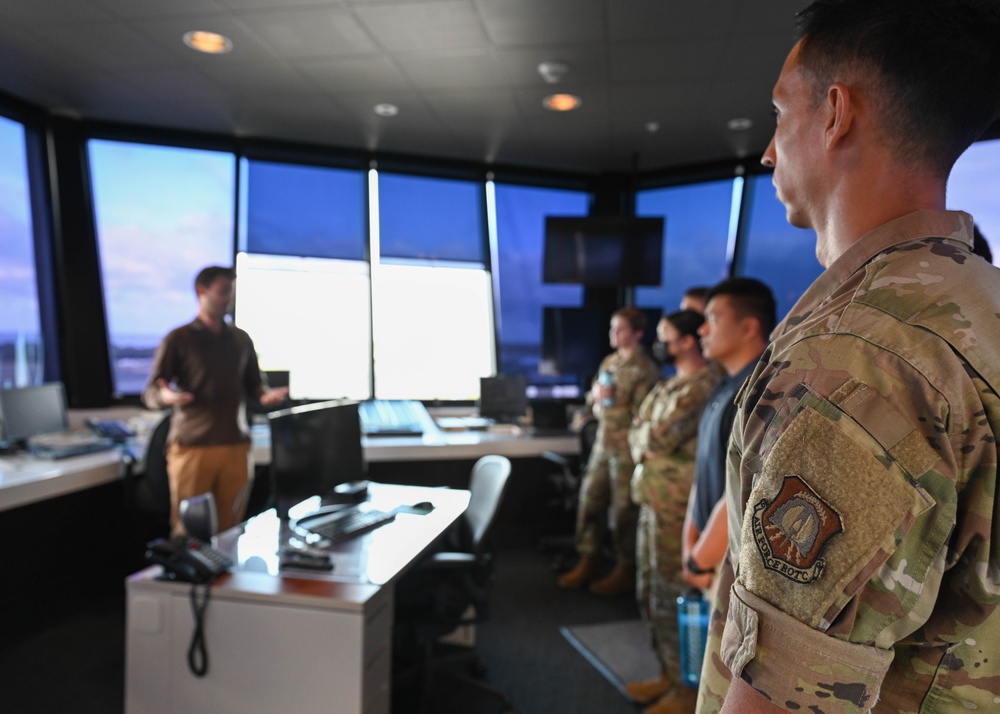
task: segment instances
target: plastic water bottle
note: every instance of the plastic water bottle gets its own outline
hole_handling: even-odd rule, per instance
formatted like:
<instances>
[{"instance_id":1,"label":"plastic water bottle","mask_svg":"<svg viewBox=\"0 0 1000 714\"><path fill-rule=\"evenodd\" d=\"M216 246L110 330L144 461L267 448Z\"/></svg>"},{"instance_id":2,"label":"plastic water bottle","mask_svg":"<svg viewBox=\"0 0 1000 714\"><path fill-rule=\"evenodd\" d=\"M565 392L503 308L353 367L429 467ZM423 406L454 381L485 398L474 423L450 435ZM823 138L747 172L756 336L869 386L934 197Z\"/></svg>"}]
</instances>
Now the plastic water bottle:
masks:
<instances>
[{"instance_id":1,"label":"plastic water bottle","mask_svg":"<svg viewBox=\"0 0 1000 714\"><path fill-rule=\"evenodd\" d=\"M677 598L682 680L683 685L693 688L698 688L707 639L710 613L709 603L703 598L700 589L692 588Z\"/></svg>"},{"instance_id":2,"label":"plastic water bottle","mask_svg":"<svg viewBox=\"0 0 1000 714\"><path fill-rule=\"evenodd\" d=\"M606 407L612 407L615 403L614 391L615 383L615 373L609 370L601 370L598 376L598 384L603 387L611 387L612 393L601 400L601 406Z\"/></svg>"}]
</instances>

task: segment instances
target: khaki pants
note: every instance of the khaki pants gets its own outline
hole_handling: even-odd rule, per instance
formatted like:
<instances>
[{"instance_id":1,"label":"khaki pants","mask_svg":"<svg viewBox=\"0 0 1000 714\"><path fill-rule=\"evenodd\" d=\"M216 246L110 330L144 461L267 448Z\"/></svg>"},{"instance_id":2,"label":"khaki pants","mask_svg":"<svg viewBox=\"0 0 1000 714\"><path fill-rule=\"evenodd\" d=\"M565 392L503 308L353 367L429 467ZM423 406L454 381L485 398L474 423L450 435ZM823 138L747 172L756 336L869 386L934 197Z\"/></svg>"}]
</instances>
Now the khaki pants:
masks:
<instances>
[{"instance_id":1,"label":"khaki pants","mask_svg":"<svg viewBox=\"0 0 1000 714\"><path fill-rule=\"evenodd\" d=\"M232 445L202 446L182 446L175 443L169 445L167 452L167 468L171 499L171 526L173 535L181 535L185 532L179 518L179 505L182 500L208 492L212 493L215 500L219 532L242 522L250 487L253 464L251 444L246 442Z\"/></svg>"}]
</instances>

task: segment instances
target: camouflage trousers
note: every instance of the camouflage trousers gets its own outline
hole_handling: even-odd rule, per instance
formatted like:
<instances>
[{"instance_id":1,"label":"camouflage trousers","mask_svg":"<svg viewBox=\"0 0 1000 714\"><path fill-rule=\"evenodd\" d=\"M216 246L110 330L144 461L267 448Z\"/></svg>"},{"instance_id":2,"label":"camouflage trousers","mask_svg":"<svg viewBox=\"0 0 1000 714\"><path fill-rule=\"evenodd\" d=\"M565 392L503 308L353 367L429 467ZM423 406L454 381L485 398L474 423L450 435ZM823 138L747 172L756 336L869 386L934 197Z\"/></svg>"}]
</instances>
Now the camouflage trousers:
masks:
<instances>
[{"instance_id":1,"label":"camouflage trousers","mask_svg":"<svg viewBox=\"0 0 1000 714\"><path fill-rule=\"evenodd\" d=\"M608 509L610 505L614 523L612 541L616 562L631 566L635 561L637 508L631 501L630 486L634 465L626 443L624 448L611 450L598 443L591 453L581 487L576 526L576 548L581 555L596 555L600 549L608 529Z\"/></svg>"},{"instance_id":2,"label":"camouflage trousers","mask_svg":"<svg viewBox=\"0 0 1000 714\"><path fill-rule=\"evenodd\" d=\"M687 589L682 577L682 547L683 527L693 474L689 468L676 468L668 462L657 460L637 465L633 485L633 498L641 503L637 533L637 597L639 608L650 629L652 644L664 670L676 683L681 677L677 598Z\"/></svg>"},{"instance_id":3,"label":"camouflage trousers","mask_svg":"<svg viewBox=\"0 0 1000 714\"><path fill-rule=\"evenodd\" d=\"M718 583L713 583L716 593L712 607L708 640L702 669L696 710L698 714L715 714L720 711L727 694L732 675L720 656L722 637L728 615L729 605L729 593L735 579L728 552L717 574Z\"/></svg>"}]
</instances>

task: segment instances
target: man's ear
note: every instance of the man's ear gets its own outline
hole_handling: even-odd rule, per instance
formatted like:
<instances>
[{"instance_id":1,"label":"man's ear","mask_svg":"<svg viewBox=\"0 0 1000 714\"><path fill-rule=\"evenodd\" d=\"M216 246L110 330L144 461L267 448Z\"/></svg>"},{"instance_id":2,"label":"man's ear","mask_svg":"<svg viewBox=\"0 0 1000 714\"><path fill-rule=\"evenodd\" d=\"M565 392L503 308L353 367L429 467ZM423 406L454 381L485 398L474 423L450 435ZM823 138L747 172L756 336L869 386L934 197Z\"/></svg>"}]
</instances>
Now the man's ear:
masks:
<instances>
[{"instance_id":1,"label":"man's ear","mask_svg":"<svg viewBox=\"0 0 1000 714\"><path fill-rule=\"evenodd\" d=\"M850 132L853 122L855 108L850 88L842 82L835 82L828 90L824 106L828 114L825 130L825 145L827 150L831 150Z\"/></svg>"}]
</instances>

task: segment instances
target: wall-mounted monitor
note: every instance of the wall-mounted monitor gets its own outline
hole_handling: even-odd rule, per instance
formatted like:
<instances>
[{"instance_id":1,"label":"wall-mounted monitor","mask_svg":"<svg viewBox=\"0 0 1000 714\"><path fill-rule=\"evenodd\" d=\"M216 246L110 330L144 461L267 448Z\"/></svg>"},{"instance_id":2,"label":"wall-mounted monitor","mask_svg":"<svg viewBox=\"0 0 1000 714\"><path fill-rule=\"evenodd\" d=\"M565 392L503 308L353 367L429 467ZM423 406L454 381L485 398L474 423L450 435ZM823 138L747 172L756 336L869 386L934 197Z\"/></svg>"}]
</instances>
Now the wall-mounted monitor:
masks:
<instances>
[{"instance_id":1,"label":"wall-mounted monitor","mask_svg":"<svg viewBox=\"0 0 1000 714\"><path fill-rule=\"evenodd\" d=\"M526 415L528 404L526 392L527 386L527 378L522 375L500 375L480 378L479 416L504 423L513 423L519 418Z\"/></svg>"},{"instance_id":2,"label":"wall-mounted monitor","mask_svg":"<svg viewBox=\"0 0 1000 714\"><path fill-rule=\"evenodd\" d=\"M660 285L664 237L664 219L660 217L591 216L587 217L570 217L548 216L546 220L543 262L543 281L547 283L570 283L593 287L606 287L644 285Z\"/></svg>"}]
</instances>

